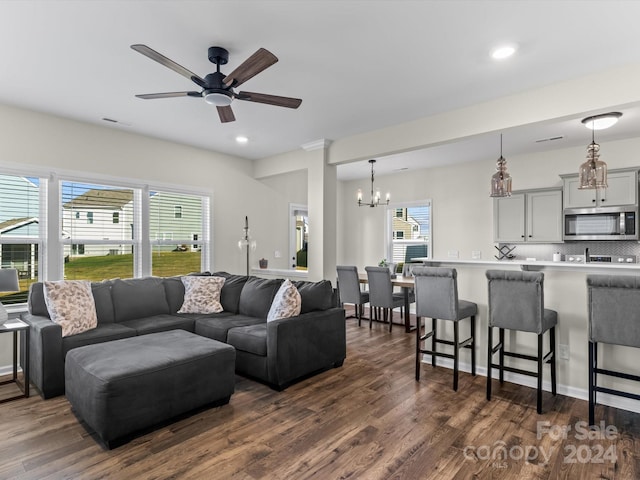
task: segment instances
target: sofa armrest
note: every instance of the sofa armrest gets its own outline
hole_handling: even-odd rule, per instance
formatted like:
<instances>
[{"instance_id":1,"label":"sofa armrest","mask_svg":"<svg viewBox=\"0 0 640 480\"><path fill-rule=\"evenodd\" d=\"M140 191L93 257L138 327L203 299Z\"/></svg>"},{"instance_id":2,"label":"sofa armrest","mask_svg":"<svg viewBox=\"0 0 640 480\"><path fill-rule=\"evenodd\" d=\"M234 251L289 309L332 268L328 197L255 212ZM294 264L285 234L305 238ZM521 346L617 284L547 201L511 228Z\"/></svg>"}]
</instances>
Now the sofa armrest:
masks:
<instances>
[{"instance_id":1,"label":"sofa armrest","mask_svg":"<svg viewBox=\"0 0 640 480\"><path fill-rule=\"evenodd\" d=\"M30 380L38 389L45 399L64 394L64 362L62 356L62 330L60 326L52 321L47 317L23 313L20 318L30 326Z\"/></svg>"},{"instance_id":2,"label":"sofa armrest","mask_svg":"<svg viewBox=\"0 0 640 480\"><path fill-rule=\"evenodd\" d=\"M340 366L346 357L346 336L345 311L341 308L333 308L323 311L314 311L294 317L267 322L267 357L269 382L277 387L282 388L292 381L308 374L324 369Z\"/></svg>"}]
</instances>

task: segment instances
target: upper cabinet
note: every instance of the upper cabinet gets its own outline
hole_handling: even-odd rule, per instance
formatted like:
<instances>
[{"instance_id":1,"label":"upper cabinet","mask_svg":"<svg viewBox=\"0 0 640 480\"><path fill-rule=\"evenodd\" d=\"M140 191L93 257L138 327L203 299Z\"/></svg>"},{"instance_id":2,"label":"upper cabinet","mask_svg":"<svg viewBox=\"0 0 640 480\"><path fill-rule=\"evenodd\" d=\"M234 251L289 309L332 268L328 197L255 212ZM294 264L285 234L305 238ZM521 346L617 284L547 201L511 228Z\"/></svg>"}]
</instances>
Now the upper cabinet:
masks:
<instances>
[{"instance_id":1,"label":"upper cabinet","mask_svg":"<svg viewBox=\"0 0 640 480\"><path fill-rule=\"evenodd\" d=\"M618 169L609 171L607 177L608 188L604 189L589 189L579 190L578 174L562 175L563 183L564 208L585 208L615 206L632 205L637 205L638 175L638 169Z\"/></svg>"},{"instance_id":2,"label":"upper cabinet","mask_svg":"<svg viewBox=\"0 0 640 480\"><path fill-rule=\"evenodd\" d=\"M513 192L511 197L494 198L494 242L501 243L558 243L563 241L562 220L562 190L554 188L555 189L542 189Z\"/></svg>"}]
</instances>

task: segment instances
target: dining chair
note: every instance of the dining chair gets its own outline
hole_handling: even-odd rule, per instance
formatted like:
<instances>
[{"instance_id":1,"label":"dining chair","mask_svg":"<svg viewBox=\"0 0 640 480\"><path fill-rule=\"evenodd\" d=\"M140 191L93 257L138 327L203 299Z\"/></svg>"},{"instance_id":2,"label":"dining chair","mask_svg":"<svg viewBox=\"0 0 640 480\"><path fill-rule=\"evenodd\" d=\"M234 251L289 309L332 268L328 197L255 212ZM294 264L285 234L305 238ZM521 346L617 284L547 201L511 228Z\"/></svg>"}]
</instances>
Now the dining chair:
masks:
<instances>
[{"instance_id":1,"label":"dining chair","mask_svg":"<svg viewBox=\"0 0 640 480\"><path fill-rule=\"evenodd\" d=\"M338 284L338 288L341 304L345 303L354 304L355 308L355 316L358 320L358 325L361 326L361 322L363 315L364 304L369 303L369 292L362 291L356 266L337 266Z\"/></svg>"},{"instance_id":2,"label":"dining chair","mask_svg":"<svg viewBox=\"0 0 640 480\"><path fill-rule=\"evenodd\" d=\"M589 330L589 343L588 347L589 369L589 425L595 425L595 417L596 396L598 392L616 396L640 400L640 395L608 386L598 386L598 375L602 375L639 382L640 376L621 371L620 367L615 367L615 361L610 361L615 370L598 367L598 344L617 345L640 348L640 324L637 320L640 309L640 276L620 275L587 275Z\"/></svg>"},{"instance_id":3,"label":"dining chair","mask_svg":"<svg viewBox=\"0 0 640 480\"><path fill-rule=\"evenodd\" d=\"M399 307L402 317L402 309L404 305L404 293L394 293L391 278L391 274L388 267L379 267L369 266L364 268L367 274L369 289L369 301L372 312L370 312L370 329L371 327L371 318L379 321L380 313L380 309L382 309L382 321L389 321L389 331L392 332L393 318L393 309Z\"/></svg>"},{"instance_id":4,"label":"dining chair","mask_svg":"<svg viewBox=\"0 0 640 480\"><path fill-rule=\"evenodd\" d=\"M420 381L421 358L424 353L431 355L432 366L436 366L436 356L454 359L453 390L458 390L459 359L460 349L465 348L471 350L471 373L475 377L476 366L475 343L475 322L478 309L476 303L458 299L457 272L454 268L431 267L413 267L413 273L415 280L417 325L416 330L416 354L415 375L416 381ZM453 341L437 337L437 321L439 320L453 321L454 333ZM459 322L466 318L470 318L470 337L460 342ZM425 324L425 334L421 335L423 317L432 318L432 328L429 333ZM436 350L438 343L453 346L453 354ZM424 348L422 342L426 342L431 337L431 349Z\"/></svg>"},{"instance_id":5,"label":"dining chair","mask_svg":"<svg viewBox=\"0 0 640 480\"><path fill-rule=\"evenodd\" d=\"M557 311L544 308L544 274L540 272L516 271L489 270L485 272L488 280L488 355L487 378L487 400L491 400L492 368L498 368L500 384L504 383L504 371L537 377L537 413L542 413L542 385L543 365L549 362L551 369L551 384L552 394L556 396L556 368L555 327L557 323ZM505 350L505 329L537 334L537 356L513 352L514 345L510 345L510 351ZM504 356L537 362L536 372L504 365ZM548 331L550 348L547 354L543 354L543 334ZM499 328L499 343L493 347L493 327ZM499 364L493 364L493 355L499 352Z\"/></svg>"}]
</instances>

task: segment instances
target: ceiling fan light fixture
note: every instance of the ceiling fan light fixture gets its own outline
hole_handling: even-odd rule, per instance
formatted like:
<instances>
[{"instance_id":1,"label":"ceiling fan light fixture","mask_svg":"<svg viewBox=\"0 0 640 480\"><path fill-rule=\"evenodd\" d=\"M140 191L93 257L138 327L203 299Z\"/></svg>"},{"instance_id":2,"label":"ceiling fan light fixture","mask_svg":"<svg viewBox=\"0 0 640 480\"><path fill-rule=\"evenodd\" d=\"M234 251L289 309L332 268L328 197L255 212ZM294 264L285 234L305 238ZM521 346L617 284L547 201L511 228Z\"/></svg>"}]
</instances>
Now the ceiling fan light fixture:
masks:
<instances>
[{"instance_id":1,"label":"ceiling fan light fixture","mask_svg":"<svg viewBox=\"0 0 640 480\"><path fill-rule=\"evenodd\" d=\"M619 118L622 116L622 112L610 112L608 113L591 116L585 118L581 121L583 125L587 128L594 130L600 130L609 128L618 122Z\"/></svg>"},{"instance_id":2,"label":"ceiling fan light fixture","mask_svg":"<svg viewBox=\"0 0 640 480\"><path fill-rule=\"evenodd\" d=\"M230 92L222 91L214 91L210 90L204 92L203 96L206 102L217 107L221 107L228 106L231 104L233 98Z\"/></svg>"}]
</instances>

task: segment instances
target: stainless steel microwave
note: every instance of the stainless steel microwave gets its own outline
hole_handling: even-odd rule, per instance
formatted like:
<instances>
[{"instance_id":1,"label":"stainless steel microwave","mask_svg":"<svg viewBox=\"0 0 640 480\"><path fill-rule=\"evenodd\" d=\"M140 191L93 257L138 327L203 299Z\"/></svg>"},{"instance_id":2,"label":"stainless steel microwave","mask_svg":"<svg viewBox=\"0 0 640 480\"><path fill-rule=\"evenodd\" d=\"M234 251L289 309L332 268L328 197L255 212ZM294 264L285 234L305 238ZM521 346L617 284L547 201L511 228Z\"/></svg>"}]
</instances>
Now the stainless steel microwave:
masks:
<instances>
[{"instance_id":1,"label":"stainless steel microwave","mask_svg":"<svg viewBox=\"0 0 640 480\"><path fill-rule=\"evenodd\" d=\"M601 208L564 209L564 240L638 240L638 213L637 208L621 207L603 207Z\"/></svg>"}]
</instances>

